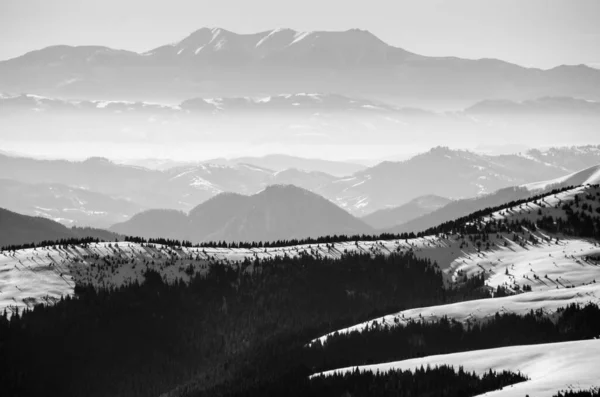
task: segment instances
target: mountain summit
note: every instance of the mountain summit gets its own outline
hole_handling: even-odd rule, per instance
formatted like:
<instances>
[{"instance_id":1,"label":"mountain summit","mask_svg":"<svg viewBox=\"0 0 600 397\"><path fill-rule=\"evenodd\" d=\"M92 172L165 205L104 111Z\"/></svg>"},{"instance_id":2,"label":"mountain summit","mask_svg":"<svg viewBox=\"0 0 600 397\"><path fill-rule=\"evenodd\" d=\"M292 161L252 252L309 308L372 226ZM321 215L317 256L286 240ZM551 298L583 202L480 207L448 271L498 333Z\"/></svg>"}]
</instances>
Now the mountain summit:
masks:
<instances>
[{"instance_id":1,"label":"mountain summit","mask_svg":"<svg viewBox=\"0 0 600 397\"><path fill-rule=\"evenodd\" d=\"M128 235L147 237L166 237L195 242L206 241L270 241L296 239L337 234L353 235L372 232L372 228L326 199L316 194L292 185L270 185L260 192L250 196L231 193L222 193L197 206L187 215L177 211L152 210L141 213L127 221L113 226L111 230Z\"/></svg>"},{"instance_id":2,"label":"mountain summit","mask_svg":"<svg viewBox=\"0 0 600 397\"><path fill-rule=\"evenodd\" d=\"M565 66L546 71L526 68L493 59L469 60L451 57L430 57L418 55L386 43L368 31L360 30L302 32L283 28L251 34L240 34L220 28L202 28L177 42L161 46L144 53L138 53L94 46L55 46L28 53L20 57L0 62L0 92L18 93L29 92L38 94L82 99L181 100L194 97L277 95L286 92L325 92L401 101L459 101L471 103L491 98L518 100L557 95L600 99L600 94L595 88L600 86L600 71L583 66Z\"/></svg>"}]
</instances>

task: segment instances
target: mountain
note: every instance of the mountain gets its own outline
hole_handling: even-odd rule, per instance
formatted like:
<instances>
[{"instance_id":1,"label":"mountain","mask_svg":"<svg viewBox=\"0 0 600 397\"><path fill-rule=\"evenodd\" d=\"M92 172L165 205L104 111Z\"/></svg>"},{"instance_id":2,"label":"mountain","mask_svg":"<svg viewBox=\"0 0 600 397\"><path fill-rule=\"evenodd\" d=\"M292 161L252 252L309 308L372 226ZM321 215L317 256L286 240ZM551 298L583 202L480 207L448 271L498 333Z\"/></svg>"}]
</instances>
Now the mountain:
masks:
<instances>
[{"instance_id":1,"label":"mountain","mask_svg":"<svg viewBox=\"0 0 600 397\"><path fill-rule=\"evenodd\" d=\"M341 176L348 175L366 168L365 165L352 162L337 161L333 161L314 158L308 158L279 154L264 155L266 156L255 157L215 158L199 162L183 161L178 161L167 159L148 158L142 159L133 159L121 160L120 163L124 164L138 166L158 170L167 170L171 168L197 166L199 163L225 165L230 166L241 164L245 164L280 172L291 169L307 172L319 172L335 176Z\"/></svg>"},{"instance_id":2,"label":"mountain","mask_svg":"<svg viewBox=\"0 0 600 397\"><path fill-rule=\"evenodd\" d=\"M550 163L562 168L566 171L576 172L582 170L600 163L600 145L585 145L583 146L576 146L554 147L543 149L532 149L527 151L525 155L543 163Z\"/></svg>"},{"instance_id":3,"label":"mountain","mask_svg":"<svg viewBox=\"0 0 600 397\"><path fill-rule=\"evenodd\" d=\"M541 190L545 190L570 186L576 186L589 184L593 185L600 184L600 164L559 178L553 180L531 183L522 186L527 189L534 192Z\"/></svg>"},{"instance_id":4,"label":"mountain","mask_svg":"<svg viewBox=\"0 0 600 397\"><path fill-rule=\"evenodd\" d=\"M4 246L37 242L45 240L56 240L75 237L74 235L68 228L61 224L45 218L26 216L0 208L0 246Z\"/></svg>"},{"instance_id":5,"label":"mountain","mask_svg":"<svg viewBox=\"0 0 600 397\"><path fill-rule=\"evenodd\" d=\"M360 218L375 229L380 229L389 228L409 221L434 211L453 201L443 197L433 195L426 195L414 199L403 205L396 207L382 209Z\"/></svg>"},{"instance_id":6,"label":"mountain","mask_svg":"<svg viewBox=\"0 0 600 397\"><path fill-rule=\"evenodd\" d=\"M391 233L401 233L420 232L441 224L467 215L483 209L498 206L509 202L526 198L532 195L531 191L524 187L509 187L479 197L456 200L450 202L446 205L436 210L384 229L383 231Z\"/></svg>"},{"instance_id":7,"label":"mountain","mask_svg":"<svg viewBox=\"0 0 600 397\"><path fill-rule=\"evenodd\" d=\"M492 193L472 198L451 201L442 207L391 226L380 228L391 233L418 232L487 208L498 206L508 202L525 199L535 194L539 194L549 190L588 184L595 185L600 184L600 164L574 173L547 181L535 182L513 187L504 188ZM379 211L371 215L377 215L384 211ZM367 217L364 217L365 222Z\"/></svg>"},{"instance_id":8,"label":"mountain","mask_svg":"<svg viewBox=\"0 0 600 397\"><path fill-rule=\"evenodd\" d=\"M309 188L316 188L335 178L324 173L289 170L277 172L257 166L242 163L227 165L201 163L193 165L178 166L164 170L153 170L137 166L118 164L104 158L91 158L84 161L42 160L0 155L0 180L5 179L5 192L11 191L10 195L0 199L12 208L31 212L36 207L43 207L50 216L74 209L78 211L106 211L109 218L116 219L122 215L129 216L143 208L164 208L188 211L209 198L223 192L234 192L244 194L253 194L274 183L288 184L293 183ZM60 195L63 201L57 201ZM26 201L19 201L21 196Z\"/></svg>"},{"instance_id":9,"label":"mountain","mask_svg":"<svg viewBox=\"0 0 600 397\"><path fill-rule=\"evenodd\" d=\"M146 211L135 216L130 220L113 226L109 229L120 234L148 237L166 237L195 242L206 241L267 241L284 240L338 234L362 234L373 230L363 222L355 218L326 199L299 187L288 185L273 185L256 194L251 196L228 193L218 195L192 209L187 216L181 212L158 210Z\"/></svg>"},{"instance_id":10,"label":"mountain","mask_svg":"<svg viewBox=\"0 0 600 397\"><path fill-rule=\"evenodd\" d=\"M361 30L300 32L289 29L278 29L251 34L239 34L219 28L202 28L176 43L164 45L143 53L120 50L99 46L77 46L57 45L30 52L19 57L0 62L0 92L34 92L38 94L64 97L143 100L181 100L193 97L276 95L285 92L334 92L346 95L362 95L375 98L392 98L396 101L409 100L471 102L491 98L519 100L545 96L565 96L599 98L600 71L586 66L561 66L550 70L530 69L494 59L469 60L452 57L427 57L388 45L368 31Z\"/></svg>"},{"instance_id":11,"label":"mountain","mask_svg":"<svg viewBox=\"0 0 600 397\"><path fill-rule=\"evenodd\" d=\"M290 169L294 169L311 172L316 171L335 176L344 176L349 175L366 168L365 166L350 162L322 160L323 159L312 159L286 155L274 154L258 157L244 157L229 159L218 159L208 160L209 163L222 164L238 164L243 163L255 165L277 171L282 171Z\"/></svg>"},{"instance_id":12,"label":"mountain","mask_svg":"<svg viewBox=\"0 0 600 397\"><path fill-rule=\"evenodd\" d=\"M290 168L276 172L273 176L273 184L287 184L292 185L306 189L310 191L319 191L324 186L336 179L335 177L325 172L300 170L295 168Z\"/></svg>"},{"instance_id":13,"label":"mountain","mask_svg":"<svg viewBox=\"0 0 600 397\"><path fill-rule=\"evenodd\" d=\"M185 239L188 228L188 217L184 212L176 210L162 209L152 209L141 212L135 215L125 222L115 224L109 228L111 231L128 236L136 236L150 238Z\"/></svg>"},{"instance_id":14,"label":"mountain","mask_svg":"<svg viewBox=\"0 0 600 397\"><path fill-rule=\"evenodd\" d=\"M118 234L99 229L87 228L69 228L59 223L43 217L35 217L20 214L0 208L0 247L12 245L20 245L32 243L39 243L43 241L55 241L63 239L91 237L106 240L114 240L118 238Z\"/></svg>"},{"instance_id":15,"label":"mountain","mask_svg":"<svg viewBox=\"0 0 600 397\"><path fill-rule=\"evenodd\" d=\"M548 179L564 175L564 169L560 167L521 155L488 156L463 150L454 150L444 147L436 147L425 153L415 156L408 160L400 162L384 162L344 178L338 179L319 190L320 194L330 198L340 206L355 214L368 214L382 208L397 206L424 195L435 195L456 199L476 196L492 192L501 188L544 179Z\"/></svg>"},{"instance_id":16,"label":"mountain","mask_svg":"<svg viewBox=\"0 0 600 397\"><path fill-rule=\"evenodd\" d=\"M600 102L595 101L569 97L544 97L525 101L497 100L488 100L482 101L466 109L465 113L481 116L514 116L541 115L553 117L563 115L596 116L600 116Z\"/></svg>"},{"instance_id":17,"label":"mountain","mask_svg":"<svg viewBox=\"0 0 600 397\"><path fill-rule=\"evenodd\" d=\"M6 350L27 379L42 376L41 396L51 387L59 390L76 387L80 390L107 385L103 394L109 395L115 383L120 391L160 389L171 396L193 393L224 394L231 375L218 378L206 387L207 373L221 375L223 367L241 374L230 394L246 392L239 388L247 371L266 372L264 387L248 389L251 396L264 394L264 390L285 391L290 384L311 385L308 374L329 370L349 373L359 366L366 372L392 368L415 369L430 365L468 363L467 370L495 383L490 367L522 373L521 382L498 390L497 395L558 395L560 390L571 390L574 384L585 389L597 385L598 348L592 338L598 334L598 308L593 306L600 292L597 239L600 234L598 205L599 186L582 186L481 212L442 226L421 237L362 241L330 240L326 243L254 248L195 247L141 244L132 242L46 247L42 251L20 250L0 255L0 277L6 285L0 298L0 306L11 310L13 323L2 322L6 345L20 348ZM59 339L65 333L78 340L77 348L97 353L80 361L79 376L55 380L73 366L73 355L59 345L46 342ZM131 376L123 376L123 370L140 377L164 367L165 357L187 359L170 377L147 377L131 388ZM148 353L148 344L165 347L145 356L143 368L113 358L125 351L128 358ZM52 307L38 308L19 319L15 309L56 302L63 296L74 296L77 286L80 299L66 299ZM30 354L34 362L17 360L24 346L44 347L49 353L40 357ZM107 379L97 379L108 361L119 365ZM303 367L297 372L281 366L287 356ZM50 376L43 364L44 357L55 357L56 366ZM179 373L193 365L196 372L182 382ZM306 335L322 335L326 342L314 345ZM182 329L189 335L209 335L201 338L179 338ZM286 350L296 335L298 350ZM390 378L385 378L380 390L389 391ZM201 339L204 343L198 354L190 354ZM175 345L163 346L166 332ZM225 335L228 344L238 349L221 349ZM304 359L314 353L317 358L306 366ZM74 383L72 379L83 379L90 374L86 382ZM107 289L101 295L91 287ZM404 348L389 349L395 342ZM453 389L459 396L462 383ZM122 341L123 332L133 337ZM411 381L410 374L398 375ZM97 322L98 316L111 320ZM281 345L272 341L282 337Z\"/></svg>"},{"instance_id":18,"label":"mountain","mask_svg":"<svg viewBox=\"0 0 600 397\"><path fill-rule=\"evenodd\" d=\"M42 216L70 226L75 225L82 225L103 228L124 220L141 211L143 207L127 200L113 198L104 194L60 184L28 184L8 179L0 179L0 207L10 209L19 213L34 216Z\"/></svg>"},{"instance_id":19,"label":"mountain","mask_svg":"<svg viewBox=\"0 0 600 397\"><path fill-rule=\"evenodd\" d=\"M42 215L69 225L75 224L102 227L122 221L144 209L159 208L188 212L199 204L221 193L227 192L252 195L273 184L291 184L317 193L357 216L364 216L381 209L397 207L421 196L434 195L456 199L476 196L496 191L501 188L554 179L600 163L600 150L592 146L576 147L529 151L523 154L492 156L439 147L401 162L385 162L344 177L336 177L320 171L309 171L291 168L278 171L263 167L234 160L229 164L197 163L178 165L161 170L132 165L118 164L103 158L93 158L83 161L41 160L0 154L0 191L5 192L0 203L10 210L32 215ZM339 164L309 160L299 160L285 156L273 156L282 165L297 163L307 168L320 166L329 167Z\"/></svg>"}]
</instances>

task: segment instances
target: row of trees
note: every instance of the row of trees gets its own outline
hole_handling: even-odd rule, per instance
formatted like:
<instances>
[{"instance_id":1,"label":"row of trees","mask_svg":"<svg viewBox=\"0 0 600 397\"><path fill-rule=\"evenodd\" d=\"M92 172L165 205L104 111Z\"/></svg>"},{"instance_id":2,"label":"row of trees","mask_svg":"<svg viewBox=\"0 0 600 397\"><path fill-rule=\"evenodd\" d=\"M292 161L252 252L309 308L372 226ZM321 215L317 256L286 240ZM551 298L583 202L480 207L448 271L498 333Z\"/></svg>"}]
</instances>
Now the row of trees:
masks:
<instances>
[{"instance_id":1,"label":"row of trees","mask_svg":"<svg viewBox=\"0 0 600 397\"><path fill-rule=\"evenodd\" d=\"M446 366L434 367L423 367L410 371L393 370L386 372L361 372L357 370L344 373L312 378L283 377L274 381L266 382L241 390L232 390L224 393L210 394L215 396L232 397L325 397L338 396L347 397L354 396L387 397L439 396L450 397L466 397L478 395L527 380L524 376L506 371L496 372L491 370L481 376L464 371L462 367L458 369Z\"/></svg>"},{"instance_id":2,"label":"row of trees","mask_svg":"<svg viewBox=\"0 0 600 397\"><path fill-rule=\"evenodd\" d=\"M407 319L408 323L404 326L381 324L376 322L362 330L331 335L324 343L317 341L306 348L306 365L313 363L331 369L393 361L415 357L527 344L548 343L588 339L600 335L600 308L593 304L582 306L572 304L560 310L553 320L541 311L531 312L523 316L512 314L496 314L493 318L471 324L464 324L445 318L429 322L425 318Z\"/></svg>"}]
</instances>

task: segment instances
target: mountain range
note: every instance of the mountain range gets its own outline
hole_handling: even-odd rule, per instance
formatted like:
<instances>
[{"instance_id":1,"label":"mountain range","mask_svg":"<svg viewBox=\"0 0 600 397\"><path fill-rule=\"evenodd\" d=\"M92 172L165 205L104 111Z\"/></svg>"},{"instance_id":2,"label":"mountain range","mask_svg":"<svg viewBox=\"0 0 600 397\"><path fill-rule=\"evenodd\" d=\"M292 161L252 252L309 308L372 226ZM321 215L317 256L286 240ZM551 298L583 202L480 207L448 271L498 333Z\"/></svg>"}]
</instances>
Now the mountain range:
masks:
<instances>
[{"instance_id":1,"label":"mountain range","mask_svg":"<svg viewBox=\"0 0 600 397\"><path fill-rule=\"evenodd\" d=\"M113 226L109 229L119 234L152 238L160 237L191 241L195 243L206 241L277 241L329 235L352 235L373 232L373 229L326 199L308 191L292 185L273 185L256 194L249 196L232 193L222 193L193 208L188 214L171 210L149 210L136 215L127 221Z\"/></svg>"},{"instance_id":2,"label":"mountain range","mask_svg":"<svg viewBox=\"0 0 600 397\"><path fill-rule=\"evenodd\" d=\"M431 57L419 55L387 44L369 32L363 30L298 32L290 29L278 29L251 34L239 34L219 28L202 28L179 41L141 53L98 46L53 46L30 52L19 57L0 62L0 91L18 93L25 92L82 99L183 100L194 97L277 95L283 92L333 92L350 96L359 94L372 98L389 98L395 102L418 101L447 101L468 103L491 98L519 100L558 95L599 99L600 71L586 66L562 66L547 70L528 68L493 59L470 60L453 57Z\"/></svg>"},{"instance_id":3,"label":"mountain range","mask_svg":"<svg viewBox=\"0 0 600 397\"><path fill-rule=\"evenodd\" d=\"M282 168L288 165L298 165L313 169L322 165L339 170L358 166L284 157L251 158L224 160L220 164L204 163L186 164L164 169L151 169L135 165L118 164L103 158L92 158L85 161L43 160L0 154L0 206L23 214L44 216L68 225L104 227L125 221L138 212L150 209L168 209L188 212L198 205L221 193L255 194L274 184L294 185L316 193L356 216L365 216L383 210L402 206L420 197L434 195L454 200L493 193L499 189L558 178L600 164L600 151L596 145L542 150L533 149L521 154L493 156L439 147L401 162L384 162L341 177L317 171L288 168L276 171L261 166L270 165ZM380 221L372 221L374 227L390 227L404 222L435 208L422 202L418 209L411 205L399 210L378 214L364 220L368 223L381 216ZM256 161L259 165L241 162Z\"/></svg>"},{"instance_id":4,"label":"mountain range","mask_svg":"<svg viewBox=\"0 0 600 397\"><path fill-rule=\"evenodd\" d=\"M164 170L177 167L186 166L194 166L201 163L231 166L243 164L251 164L263 168L272 170L277 172L292 169L308 172L319 172L333 176L345 176L366 168L366 166L354 162L325 160L316 158L305 158L294 156L279 154L268 154L270 155L250 157L217 158L195 162L176 161L167 159L151 159L153 158L121 160L121 163L131 165L139 166L151 169Z\"/></svg>"},{"instance_id":5,"label":"mountain range","mask_svg":"<svg viewBox=\"0 0 600 397\"><path fill-rule=\"evenodd\" d=\"M347 177L338 179L322 188L319 193L334 200L340 206L355 214L365 215L379 209L396 207L424 195L436 195L453 199L472 197L493 192L499 189L534 181L544 180L562 176L569 172L564 166L564 161L556 165L551 161L543 161L528 154L521 154L492 156L461 150L453 150L446 147L438 147L401 162L383 162ZM586 156L584 162L590 161L586 167L598 164L600 156ZM573 149L571 157L578 157Z\"/></svg>"},{"instance_id":6,"label":"mountain range","mask_svg":"<svg viewBox=\"0 0 600 397\"><path fill-rule=\"evenodd\" d=\"M432 195L425 195L414 199L403 205L395 207L382 209L369 214L361 218L365 222L376 229L384 229L399 225L432 212L445 206L453 201L443 197Z\"/></svg>"},{"instance_id":7,"label":"mountain range","mask_svg":"<svg viewBox=\"0 0 600 397\"><path fill-rule=\"evenodd\" d=\"M414 217L403 222L398 222L392 227L383 228L385 232L393 233L418 232L423 231L441 224L487 208L498 206L513 201L521 200L555 189L584 185L600 185L600 164L559 178L500 189L494 192L477 197L451 201L445 205ZM370 215L369 217L379 217L385 213L383 209Z\"/></svg>"},{"instance_id":8,"label":"mountain range","mask_svg":"<svg viewBox=\"0 0 600 397\"><path fill-rule=\"evenodd\" d=\"M105 228L129 218L145 208L125 199L117 199L106 194L56 183L42 183L32 184L19 182L11 179L0 179L0 206L22 214L39 216L55 220L68 226L77 225Z\"/></svg>"}]
</instances>

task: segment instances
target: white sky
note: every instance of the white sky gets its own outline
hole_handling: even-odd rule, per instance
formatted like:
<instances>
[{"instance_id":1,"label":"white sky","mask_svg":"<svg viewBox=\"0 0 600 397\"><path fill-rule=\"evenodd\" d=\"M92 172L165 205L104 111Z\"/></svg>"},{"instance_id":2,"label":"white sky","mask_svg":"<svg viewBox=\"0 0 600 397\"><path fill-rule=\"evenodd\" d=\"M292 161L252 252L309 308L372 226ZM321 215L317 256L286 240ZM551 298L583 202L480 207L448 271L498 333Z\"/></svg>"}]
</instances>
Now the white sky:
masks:
<instances>
[{"instance_id":1,"label":"white sky","mask_svg":"<svg viewBox=\"0 0 600 397\"><path fill-rule=\"evenodd\" d=\"M579 64L600 65L600 0L594 0L280 0L92 0L0 0L0 60L11 58L32 50L55 44L86 45L100 45L137 51L143 51L181 39L200 27L219 27L241 33L249 33L287 26L299 30L341 30L356 28L369 30L390 44L425 55L450 55L468 58L494 57L527 66L547 68L562 64Z\"/></svg>"}]
</instances>

